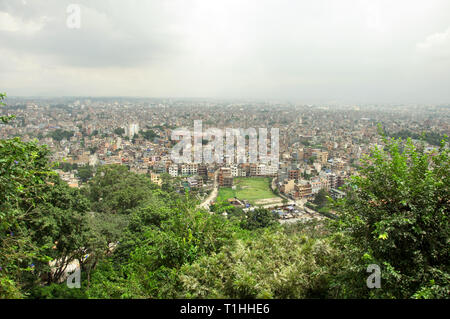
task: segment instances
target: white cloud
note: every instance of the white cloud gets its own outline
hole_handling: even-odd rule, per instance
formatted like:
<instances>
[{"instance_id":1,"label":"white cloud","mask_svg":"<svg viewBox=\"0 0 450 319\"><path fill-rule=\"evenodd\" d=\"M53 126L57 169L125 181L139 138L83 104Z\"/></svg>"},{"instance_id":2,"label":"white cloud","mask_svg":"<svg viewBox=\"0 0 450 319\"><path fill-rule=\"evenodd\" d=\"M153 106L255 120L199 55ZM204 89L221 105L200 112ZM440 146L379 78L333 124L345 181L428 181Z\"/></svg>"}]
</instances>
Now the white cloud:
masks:
<instances>
[{"instance_id":1,"label":"white cloud","mask_svg":"<svg viewBox=\"0 0 450 319\"><path fill-rule=\"evenodd\" d=\"M21 32L26 34L30 34L35 33L41 30L49 20L47 16L42 16L35 20L25 21L17 17L13 16L7 12L0 11L0 31L13 32Z\"/></svg>"},{"instance_id":2,"label":"white cloud","mask_svg":"<svg viewBox=\"0 0 450 319\"><path fill-rule=\"evenodd\" d=\"M423 42L418 43L416 47L419 52L428 56L437 58L446 59L450 59L450 27L443 32L440 32L429 35Z\"/></svg>"}]
</instances>

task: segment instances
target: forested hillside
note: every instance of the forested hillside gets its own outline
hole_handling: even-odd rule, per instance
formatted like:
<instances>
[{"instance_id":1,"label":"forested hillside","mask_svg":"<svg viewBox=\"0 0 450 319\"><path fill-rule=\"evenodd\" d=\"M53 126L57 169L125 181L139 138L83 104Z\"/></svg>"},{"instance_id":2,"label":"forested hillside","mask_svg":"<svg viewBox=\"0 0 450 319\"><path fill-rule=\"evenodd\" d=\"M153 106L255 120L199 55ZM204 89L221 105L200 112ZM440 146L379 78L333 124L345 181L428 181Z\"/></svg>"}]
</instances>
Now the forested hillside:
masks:
<instances>
[{"instance_id":1,"label":"forested hillside","mask_svg":"<svg viewBox=\"0 0 450 319\"><path fill-rule=\"evenodd\" d=\"M375 149L366 159L359 173L346 186L347 197L331 204L338 215L337 219L283 226L276 222L270 212L263 209L247 216L240 210L226 217L196 208L199 202L187 193L180 193L172 180L165 179L161 187L152 183L149 176L131 173L126 166L113 165L97 167L93 178L80 188L71 188L51 170L60 164L50 162L48 148L16 138L0 141L0 298L448 298L450 293L449 190L449 151L444 140L434 152L428 153L411 142L385 138L385 149ZM81 265L81 288L69 289L63 279L67 267L75 262ZM369 264L378 264L381 270L381 289L369 289L366 284ZM1 117L3 124L15 119L11 117Z\"/></svg>"}]
</instances>

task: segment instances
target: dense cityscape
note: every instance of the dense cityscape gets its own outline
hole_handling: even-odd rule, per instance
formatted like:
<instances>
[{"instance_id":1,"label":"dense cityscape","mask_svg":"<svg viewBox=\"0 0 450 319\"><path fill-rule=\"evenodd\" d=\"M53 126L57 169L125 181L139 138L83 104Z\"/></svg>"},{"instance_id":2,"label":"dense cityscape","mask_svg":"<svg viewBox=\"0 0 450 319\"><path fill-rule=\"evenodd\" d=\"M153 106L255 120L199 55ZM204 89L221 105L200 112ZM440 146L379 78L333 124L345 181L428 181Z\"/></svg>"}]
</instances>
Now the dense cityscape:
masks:
<instances>
[{"instance_id":1,"label":"dense cityscape","mask_svg":"<svg viewBox=\"0 0 450 319\"><path fill-rule=\"evenodd\" d=\"M52 152L52 160L60 163L58 174L72 187L79 187L94 175L94 168L100 165L117 164L127 166L133 172L149 175L154 183L162 185L161 173L178 179L180 190L187 189L197 193L201 199L208 199L203 206L207 207L217 199L210 195L216 178L218 187L234 187L233 178L252 177L269 177L273 183L273 196L248 203L248 198L222 198L231 201L238 207L261 205L268 208L284 208L279 215L293 217L291 204L303 208L308 199L312 201L320 190L324 190L335 198L346 196L340 189L351 175L355 174L360 164L360 159L369 153L370 148L381 144L379 124L386 134L395 137L412 138L417 141L424 132L426 146L430 151L439 145L444 135L450 135L450 118L449 107L445 105L389 105L339 106L306 105L277 102L231 101L209 100L82 98L38 99L9 99L5 113L15 113L17 120L3 128L0 138L19 136L26 142L37 138L40 144L48 145ZM230 164L226 162L209 164L196 163L176 164L171 160L170 150L177 142L171 140L171 130L180 127L192 127L195 120L203 120L204 129L211 127L276 127L280 129L280 163L278 168L256 163Z\"/></svg>"},{"instance_id":2,"label":"dense cityscape","mask_svg":"<svg viewBox=\"0 0 450 319\"><path fill-rule=\"evenodd\" d=\"M316 316L327 310L359 314L354 306L362 299L369 310L388 312L382 305L400 305L403 299L450 299L450 2L446 0L318 0L169 0L124 1L116 0L32 0L0 0L0 306L10 303L16 316L32 302L32 306L45 305L45 314L56 315L55 305L63 306L62 315L73 308L82 315L91 314L84 306L92 303L114 311L128 305L116 299L125 299L133 309L153 317L158 312L169 318L286 318L305 315L308 304ZM410 302L400 310L414 310L425 303ZM69 299L70 303L44 303L44 299ZM324 299L349 299L325 304Z\"/></svg>"}]
</instances>

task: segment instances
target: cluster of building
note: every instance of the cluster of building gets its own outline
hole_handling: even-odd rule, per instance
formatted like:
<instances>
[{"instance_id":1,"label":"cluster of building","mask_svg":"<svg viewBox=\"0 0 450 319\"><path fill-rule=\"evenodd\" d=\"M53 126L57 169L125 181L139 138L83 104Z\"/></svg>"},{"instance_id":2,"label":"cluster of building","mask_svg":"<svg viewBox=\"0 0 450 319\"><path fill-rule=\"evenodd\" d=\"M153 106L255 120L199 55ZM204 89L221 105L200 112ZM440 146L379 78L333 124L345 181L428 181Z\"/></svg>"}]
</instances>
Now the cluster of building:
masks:
<instances>
[{"instance_id":1,"label":"cluster of building","mask_svg":"<svg viewBox=\"0 0 450 319\"><path fill-rule=\"evenodd\" d=\"M166 174L180 179L180 183L190 189L211 188L216 170L219 186L224 187L232 186L234 177L266 176L275 178L279 193L293 199L312 197L323 188L337 197L344 195L339 189L350 175L355 174L362 156L368 153L370 148L382 144L377 126L380 122L386 131L397 132L405 129L419 133L424 130L450 135L450 118L448 106L375 105L355 106L330 105L326 106L292 104L281 102L150 99L112 98L82 99L65 98L53 99L9 98L6 107L1 110L2 114L16 114L16 120L1 127L0 138L19 136L24 140L38 139L39 143L48 145L52 152L52 160L71 164L75 167L114 164L127 165L133 172L149 174L153 182L162 184L161 174ZM176 142L171 140L172 129L183 127L192 128L195 120L202 120L204 128L279 128L279 144L280 160L277 166L260 163L233 164L228 162L207 164L197 163L176 164L172 161L170 152ZM80 186L75 169L68 172L60 171L61 177L75 187Z\"/></svg>"}]
</instances>

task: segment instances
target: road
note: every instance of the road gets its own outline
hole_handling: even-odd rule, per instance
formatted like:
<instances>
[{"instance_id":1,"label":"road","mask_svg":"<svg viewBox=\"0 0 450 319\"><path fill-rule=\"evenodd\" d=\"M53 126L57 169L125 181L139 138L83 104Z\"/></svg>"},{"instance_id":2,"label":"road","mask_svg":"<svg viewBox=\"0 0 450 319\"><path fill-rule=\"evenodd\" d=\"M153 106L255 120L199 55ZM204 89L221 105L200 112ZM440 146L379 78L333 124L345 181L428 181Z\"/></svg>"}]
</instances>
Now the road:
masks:
<instances>
[{"instance_id":1,"label":"road","mask_svg":"<svg viewBox=\"0 0 450 319\"><path fill-rule=\"evenodd\" d=\"M277 177L273 177L275 178L272 178L271 183L271 187L273 192L275 192L276 188L277 190L276 182L278 178Z\"/></svg>"},{"instance_id":2,"label":"road","mask_svg":"<svg viewBox=\"0 0 450 319\"><path fill-rule=\"evenodd\" d=\"M213 190L211 192L208 196L198 207L201 208L208 210L209 210L209 206L212 201L217 197L218 193L218 189L219 187L217 178L219 170L216 170L214 174Z\"/></svg>"}]
</instances>

